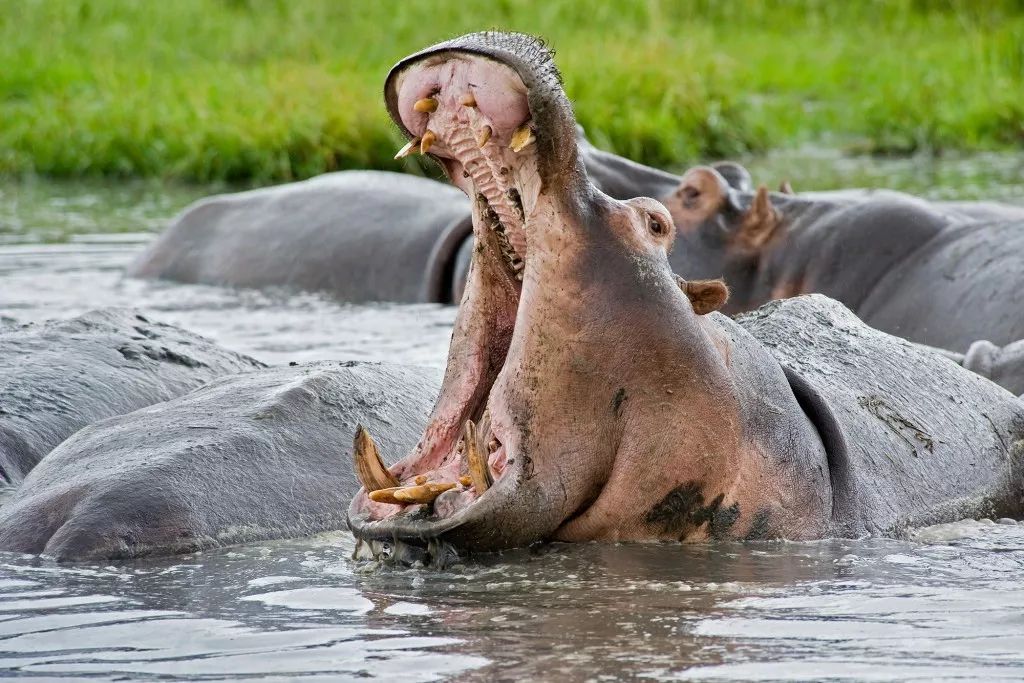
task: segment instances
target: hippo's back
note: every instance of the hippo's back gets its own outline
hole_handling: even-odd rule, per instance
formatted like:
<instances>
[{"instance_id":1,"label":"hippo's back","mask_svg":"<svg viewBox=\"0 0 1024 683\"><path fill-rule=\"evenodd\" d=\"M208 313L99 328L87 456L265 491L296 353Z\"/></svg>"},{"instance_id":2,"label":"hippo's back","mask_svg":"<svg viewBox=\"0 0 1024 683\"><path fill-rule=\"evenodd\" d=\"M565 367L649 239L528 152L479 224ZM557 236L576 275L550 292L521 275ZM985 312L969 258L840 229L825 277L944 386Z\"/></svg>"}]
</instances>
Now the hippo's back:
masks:
<instances>
[{"instance_id":1,"label":"hippo's back","mask_svg":"<svg viewBox=\"0 0 1024 683\"><path fill-rule=\"evenodd\" d=\"M360 486L353 472L352 438L358 423L372 432L385 458L392 460L412 449L421 433L441 380L439 369L359 362L321 362L297 367L273 367L225 377L183 397L91 425L60 445L28 476L11 501L0 510L0 550L47 554L59 560L90 560L183 552L225 544L302 535L344 528L348 501Z\"/></svg>"},{"instance_id":2,"label":"hippo's back","mask_svg":"<svg viewBox=\"0 0 1024 683\"><path fill-rule=\"evenodd\" d=\"M1024 404L1003 389L942 356L867 326L839 303L819 294L773 302L738 319L739 324L767 347L784 368L803 408L817 424L830 455L836 508L832 517L840 533L891 533L905 526L995 514L1019 514L1023 479L1019 461L1024 455Z\"/></svg>"},{"instance_id":3,"label":"hippo's back","mask_svg":"<svg viewBox=\"0 0 1024 683\"><path fill-rule=\"evenodd\" d=\"M327 293L343 301L432 301L441 296L435 289L448 287L449 272L443 272L470 231L468 202L460 190L428 179L404 174L373 171L348 171L326 174L307 181L208 198L188 206L130 267L129 275L185 282L247 287L280 286Z\"/></svg>"},{"instance_id":4,"label":"hippo's back","mask_svg":"<svg viewBox=\"0 0 1024 683\"><path fill-rule=\"evenodd\" d=\"M106 309L87 313L73 319L0 330L0 481L18 482L52 449L84 426L179 396L223 375L262 367L252 359L219 347L207 339L172 326L152 321L134 310Z\"/></svg>"}]
</instances>

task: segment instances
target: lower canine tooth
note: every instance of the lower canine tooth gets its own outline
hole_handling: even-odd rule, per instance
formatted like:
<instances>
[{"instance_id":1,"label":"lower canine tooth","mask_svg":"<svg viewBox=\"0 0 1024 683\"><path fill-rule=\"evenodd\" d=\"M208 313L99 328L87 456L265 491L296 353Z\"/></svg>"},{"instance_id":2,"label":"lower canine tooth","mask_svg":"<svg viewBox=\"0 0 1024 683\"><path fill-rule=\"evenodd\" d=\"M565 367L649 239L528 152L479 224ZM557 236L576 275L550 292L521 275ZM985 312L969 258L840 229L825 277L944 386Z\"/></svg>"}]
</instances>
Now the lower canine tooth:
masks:
<instances>
[{"instance_id":1,"label":"lower canine tooth","mask_svg":"<svg viewBox=\"0 0 1024 683\"><path fill-rule=\"evenodd\" d=\"M484 457L479 446L476 427L472 420L467 420L464 427L463 438L466 453L469 476L478 495L482 494L493 484L487 461Z\"/></svg>"},{"instance_id":2,"label":"lower canine tooth","mask_svg":"<svg viewBox=\"0 0 1024 683\"><path fill-rule=\"evenodd\" d=\"M512 151L517 153L528 146L536 140L528 123L521 126L513 133L509 147Z\"/></svg>"},{"instance_id":3,"label":"lower canine tooth","mask_svg":"<svg viewBox=\"0 0 1024 683\"><path fill-rule=\"evenodd\" d=\"M356 472L359 479L368 492L398 486L399 482L390 472L385 465L373 440L365 428L359 425L355 433L353 455Z\"/></svg>"},{"instance_id":4,"label":"lower canine tooth","mask_svg":"<svg viewBox=\"0 0 1024 683\"><path fill-rule=\"evenodd\" d=\"M483 148L489 140L492 134L492 130L490 126L484 126L477 135L476 140L478 148Z\"/></svg>"},{"instance_id":5,"label":"lower canine tooth","mask_svg":"<svg viewBox=\"0 0 1024 683\"><path fill-rule=\"evenodd\" d=\"M401 159L414 153L420 146L420 142L419 138L413 138L395 154L394 159Z\"/></svg>"},{"instance_id":6,"label":"lower canine tooth","mask_svg":"<svg viewBox=\"0 0 1024 683\"><path fill-rule=\"evenodd\" d=\"M436 140L436 134L428 129L425 132L420 143L420 153L424 155L428 153L433 144Z\"/></svg>"}]
</instances>

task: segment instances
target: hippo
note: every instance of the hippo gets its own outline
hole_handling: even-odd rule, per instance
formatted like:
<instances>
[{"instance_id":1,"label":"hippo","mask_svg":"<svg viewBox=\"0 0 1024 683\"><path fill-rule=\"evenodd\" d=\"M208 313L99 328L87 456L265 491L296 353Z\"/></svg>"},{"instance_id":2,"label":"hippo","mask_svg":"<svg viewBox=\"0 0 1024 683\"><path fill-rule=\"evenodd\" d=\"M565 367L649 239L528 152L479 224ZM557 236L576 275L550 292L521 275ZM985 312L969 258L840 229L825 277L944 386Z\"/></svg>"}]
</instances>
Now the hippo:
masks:
<instances>
[{"instance_id":1,"label":"hippo","mask_svg":"<svg viewBox=\"0 0 1024 683\"><path fill-rule=\"evenodd\" d=\"M727 313L750 311L770 300L816 291L841 301L869 325L916 342L960 352L982 338L1001 346L1024 338L1024 241L1024 209L993 203L936 205L898 192L771 193L763 186L756 191L736 190L715 168L695 167L685 174L677 190L663 200L673 217L679 234L676 249L689 253L687 275L696 278L724 277L732 290Z\"/></svg>"},{"instance_id":2,"label":"hippo","mask_svg":"<svg viewBox=\"0 0 1024 683\"><path fill-rule=\"evenodd\" d=\"M171 325L151 321L137 311L122 309L96 310L67 320L0 328L0 482L7 485L17 484L56 446L86 425L180 396L220 376L263 367L254 359L220 348L211 341Z\"/></svg>"},{"instance_id":3,"label":"hippo","mask_svg":"<svg viewBox=\"0 0 1024 683\"><path fill-rule=\"evenodd\" d=\"M258 369L223 377L185 396L91 424L58 446L32 470L7 504L0 508L0 550L44 555L59 561L100 561L189 552L238 543L305 535L345 528L347 502L359 487L354 471L352 436L359 424L378 435L380 449L391 454L414 446L440 384L439 369L391 364L323 361L309 364Z\"/></svg>"},{"instance_id":4,"label":"hippo","mask_svg":"<svg viewBox=\"0 0 1024 683\"><path fill-rule=\"evenodd\" d=\"M325 293L344 302L459 303L464 285L473 243L469 203L458 189L424 177L381 171L344 171L325 174L306 181L204 198L185 208L127 269L130 277L253 288L282 287ZM592 146L580 126L576 129L584 162L598 186L612 197L663 196L678 188L679 176L633 162ZM749 189L749 174L740 166L726 162L713 166L743 189Z\"/></svg>"},{"instance_id":5,"label":"hippo","mask_svg":"<svg viewBox=\"0 0 1024 683\"><path fill-rule=\"evenodd\" d=\"M302 182L203 199L183 210L128 268L129 276L253 288L280 286L309 291L323 291L340 300L355 303L377 301L448 303L453 300L453 280L461 285L464 275L453 277L453 266L458 249L471 235L468 202L460 191L428 178L380 171L346 171L327 174Z\"/></svg>"},{"instance_id":6,"label":"hippo","mask_svg":"<svg viewBox=\"0 0 1024 683\"><path fill-rule=\"evenodd\" d=\"M356 556L432 565L466 553L497 551L547 541L682 541L759 538L815 539L830 536L900 533L906 526L984 514L1020 514L1024 490L1024 405L1008 392L940 355L866 326L839 302L816 294L770 304L736 321L719 313L728 293L721 280L687 281L674 274L668 255L675 235L670 212L655 199L614 200L590 183L573 132L574 116L549 50L528 34L475 33L438 44L399 61L386 79L385 98L389 113L408 139L425 146L447 175L472 201L475 248L439 397L418 445L390 467L371 447L356 448L361 487L348 508L348 523L358 541Z\"/></svg>"}]
</instances>

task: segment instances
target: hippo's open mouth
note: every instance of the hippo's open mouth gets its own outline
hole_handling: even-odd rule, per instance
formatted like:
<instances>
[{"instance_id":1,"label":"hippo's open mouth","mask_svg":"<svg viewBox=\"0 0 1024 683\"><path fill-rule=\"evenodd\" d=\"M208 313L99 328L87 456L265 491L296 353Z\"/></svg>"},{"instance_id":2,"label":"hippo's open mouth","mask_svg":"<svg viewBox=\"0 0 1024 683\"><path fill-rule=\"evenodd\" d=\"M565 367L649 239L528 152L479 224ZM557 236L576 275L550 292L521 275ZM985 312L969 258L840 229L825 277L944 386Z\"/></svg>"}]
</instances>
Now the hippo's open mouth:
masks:
<instances>
[{"instance_id":1,"label":"hippo's open mouth","mask_svg":"<svg viewBox=\"0 0 1024 683\"><path fill-rule=\"evenodd\" d=\"M550 55L535 39L522 35L476 34L426 50L399 63L389 75L385 94L391 115L410 141L398 154L428 153L440 162L450 178L472 198L476 247L469 280L455 327L446 376L428 428L414 452L388 470L369 435L360 430L355 443L356 468L364 487L350 504L349 523L362 546L378 557L389 547L414 548L414 557L434 540L471 519L486 518L507 502L510 491L531 476L529 458L515 458L517 437L504 386L515 381L505 363L515 328L522 323L519 305L524 279L530 279L527 244L531 223L551 217L551 204L541 199L561 175L577 172L573 114L561 91ZM560 145L568 151L552 160L552 152Z\"/></svg>"}]
</instances>

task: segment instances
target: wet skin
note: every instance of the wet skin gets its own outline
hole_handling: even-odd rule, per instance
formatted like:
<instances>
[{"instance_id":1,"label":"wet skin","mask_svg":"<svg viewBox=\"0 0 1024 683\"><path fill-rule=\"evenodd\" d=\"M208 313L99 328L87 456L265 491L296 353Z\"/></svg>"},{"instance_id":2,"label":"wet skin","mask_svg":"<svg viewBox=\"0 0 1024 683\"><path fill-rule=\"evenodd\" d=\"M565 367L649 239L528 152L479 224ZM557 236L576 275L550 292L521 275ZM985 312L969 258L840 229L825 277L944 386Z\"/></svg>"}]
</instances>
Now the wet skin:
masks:
<instances>
[{"instance_id":1,"label":"wet skin","mask_svg":"<svg viewBox=\"0 0 1024 683\"><path fill-rule=\"evenodd\" d=\"M1017 502L1021 479L1007 472L1009 454L1024 434L1024 407L1007 392L938 356L868 328L833 301L817 296L773 309L743 325L710 311L723 305L726 291L719 283L687 283L673 273L668 256L675 233L666 207L651 199L615 200L593 187L580 160L572 112L549 54L538 41L520 34L472 34L429 48L398 63L389 76L384 93L390 114L413 144L436 158L451 180L472 199L476 248L455 328L441 394L417 448L390 469L379 464L374 448L356 449L368 475L349 508L349 523L364 555L436 562L451 551L489 551L544 541L690 540L757 537L815 538L835 534L894 531L900 524ZM916 425L930 457L889 468L873 460L905 440L905 424ZM964 473L964 452L971 452L971 472ZM964 397L976 409L964 415Z\"/></svg>"},{"instance_id":2,"label":"wet skin","mask_svg":"<svg viewBox=\"0 0 1024 683\"><path fill-rule=\"evenodd\" d=\"M972 342L985 338L1001 346L1024 338L1024 259L1024 209L992 203L929 203L902 193L853 191L796 195L733 189L715 169L698 166L685 174L677 191L664 200L678 227L677 249L689 253L687 273L697 277L724 277L733 294L725 311L734 313L751 310L771 300L817 291L843 302L869 325L920 343L964 353Z\"/></svg>"},{"instance_id":3,"label":"wet skin","mask_svg":"<svg viewBox=\"0 0 1024 683\"><path fill-rule=\"evenodd\" d=\"M137 312L125 309L109 309L87 313L69 320L0 329L0 484L17 484L57 445L88 424L178 397L218 377L261 367L259 362L216 346L213 342L170 325L154 322Z\"/></svg>"}]
</instances>

